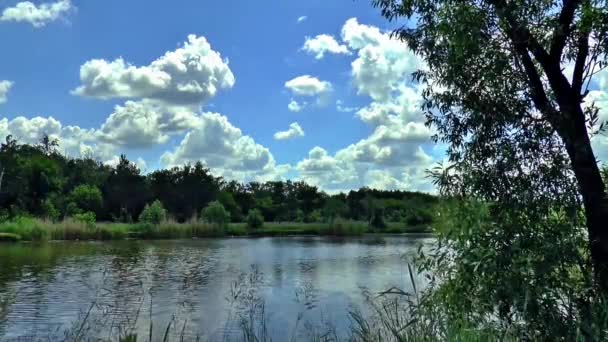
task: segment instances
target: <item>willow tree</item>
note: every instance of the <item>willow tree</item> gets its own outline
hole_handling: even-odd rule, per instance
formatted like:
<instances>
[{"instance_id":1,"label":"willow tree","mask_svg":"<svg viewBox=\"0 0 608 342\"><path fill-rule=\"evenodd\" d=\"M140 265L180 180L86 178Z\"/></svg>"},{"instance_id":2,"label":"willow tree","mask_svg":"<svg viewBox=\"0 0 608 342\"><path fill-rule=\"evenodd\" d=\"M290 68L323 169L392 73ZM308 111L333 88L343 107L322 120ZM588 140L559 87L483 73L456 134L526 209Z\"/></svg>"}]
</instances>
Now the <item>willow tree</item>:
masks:
<instances>
[{"instance_id":1,"label":"willow tree","mask_svg":"<svg viewBox=\"0 0 608 342\"><path fill-rule=\"evenodd\" d=\"M598 284L608 289L608 198L590 139L598 126L598 109L585 101L592 77L605 67L608 47L608 2L604 0L523 0L519 1L507 0L448 1L444 0L373 0L373 4L381 9L383 16L390 20L408 19L394 32L425 60L427 68L416 73L416 78L428 86L424 94L428 120L437 128L437 139L448 144L448 156L455 166L468 173L460 179L476 176L476 186L468 189L483 198L522 200L536 190L561 196L566 189L559 188L571 178L577 196L582 202L592 260ZM509 180L514 184L501 184Z\"/></svg>"}]
</instances>

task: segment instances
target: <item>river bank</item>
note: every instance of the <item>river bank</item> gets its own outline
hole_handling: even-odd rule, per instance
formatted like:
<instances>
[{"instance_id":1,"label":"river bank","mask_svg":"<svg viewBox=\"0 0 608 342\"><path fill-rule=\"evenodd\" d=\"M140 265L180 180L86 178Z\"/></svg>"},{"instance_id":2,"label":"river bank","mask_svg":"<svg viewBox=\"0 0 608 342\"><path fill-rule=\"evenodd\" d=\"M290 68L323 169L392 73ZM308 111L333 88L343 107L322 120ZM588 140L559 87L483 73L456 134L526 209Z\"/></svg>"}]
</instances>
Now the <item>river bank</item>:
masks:
<instances>
[{"instance_id":1,"label":"river bank","mask_svg":"<svg viewBox=\"0 0 608 342\"><path fill-rule=\"evenodd\" d=\"M285 236L302 235L327 236L360 236L366 234L395 234L418 233L431 233L429 226L409 226L403 223L387 223L387 227L383 229L371 228L366 222L356 221L337 221L332 224L326 223L275 222L265 223L263 227L255 229L248 228L245 223L230 223L224 227L198 221L181 223L170 221L166 221L156 225L133 223L88 223L71 220L55 222L26 218L19 219L0 224L0 241L10 242L58 240L62 241L79 240L115 240L138 239L174 239L220 237L228 236L251 237Z\"/></svg>"}]
</instances>

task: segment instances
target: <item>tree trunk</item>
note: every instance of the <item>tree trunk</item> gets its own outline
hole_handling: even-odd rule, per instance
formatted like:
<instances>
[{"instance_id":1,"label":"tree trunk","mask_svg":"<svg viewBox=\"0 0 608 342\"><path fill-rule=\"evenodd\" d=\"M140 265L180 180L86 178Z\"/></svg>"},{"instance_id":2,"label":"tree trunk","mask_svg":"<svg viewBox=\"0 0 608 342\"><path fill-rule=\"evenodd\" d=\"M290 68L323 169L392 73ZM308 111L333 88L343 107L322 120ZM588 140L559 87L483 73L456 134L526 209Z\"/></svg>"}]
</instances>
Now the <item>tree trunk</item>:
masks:
<instances>
[{"instance_id":1,"label":"tree trunk","mask_svg":"<svg viewBox=\"0 0 608 342\"><path fill-rule=\"evenodd\" d=\"M595 156L593 152L587 130L582 108L577 104L562 112L568 119L559 132L564 142L578 183L584 206L591 254L597 284L604 292L608 294L608 197Z\"/></svg>"}]
</instances>

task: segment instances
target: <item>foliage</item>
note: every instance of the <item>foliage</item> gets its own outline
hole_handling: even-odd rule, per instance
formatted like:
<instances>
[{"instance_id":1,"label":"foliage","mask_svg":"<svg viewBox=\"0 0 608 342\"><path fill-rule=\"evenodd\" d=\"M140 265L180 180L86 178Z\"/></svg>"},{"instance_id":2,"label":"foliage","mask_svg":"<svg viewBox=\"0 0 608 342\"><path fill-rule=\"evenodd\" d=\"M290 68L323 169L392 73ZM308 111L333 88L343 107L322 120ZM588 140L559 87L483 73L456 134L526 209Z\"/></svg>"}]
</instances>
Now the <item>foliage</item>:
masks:
<instances>
[{"instance_id":1,"label":"foliage","mask_svg":"<svg viewBox=\"0 0 608 342\"><path fill-rule=\"evenodd\" d=\"M304 221L304 222L309 223L313 223L322 222L323 220L323 215L321 210L317 209L315 210L313 210L309 215L305 216Z\"/></svg>"},{"instance_id":2,"label":"foliage","mask_svg":"<svg viewBox=\"0 0 608 342\"><path fill-rule=\"evenodd\" d=\"M336 198L329 198L325 203L324 208L323 206L322 214L326 222L332 224L336 218L345 216L348 211L348 208L344 202Z\"/></svg>"},{"instance_id":3,"label":"foliage","mask_svg":"<svg viewBox=\"0 0 608 342\"><path fill-rule=\"evenodd\" d=\"M87 211L87 212L78 213L73 215L73 219L78 222L84 223L87 227L91 228L95 228L96 216L94 212Z\"/></svg>"},{"instance_id":4,"label":"foliage","mask_svg":"<svg viewBox=\"0 0 608 342\"><path fill-rule=\"evenodd\" d=\"M48 239L48 231L44 227L43 223L34 219L25 217L17 217L15 219L1 223L0 226L0 233L5 233L14 234L20 236L22 240L31 241L44 241Z\"/></svg>"},{"instance_id":5,"label":"foliage","mask_svg":"<svg viewBox=\"0 0 608 342\"><path fill-rule=\"evenodd\" d=\"M246 219L247 223L247 226L249 229L256 230L263 227L264 223L264 218L261 213L258 209L253 209L248 212Z\"/></svg>"},{"instance_id":6,"label":"foliage","mask_svg":"<svg viewBox=\"0 0 608 342\"><path fill-rule=\"evenodd\" d=\"M96 187L91 185L83 184L79 185L72 190L68 196L69 205L71 214L78 213L79 211L96 213L100 211L102 207L103 203L102 192Z\"/></svg>"},{"instance_id":7,"label":"foliage","mask_svg":"<svg viewBox=\"0 0 608 342\"><path fill-rule=\"evenodd\" d=\"M57 210L55 206L51 200L47 198L43 201L41 206L42 212L42 217L49 220L54 221L58 220L60 216L60 212Z\"/></svg>"},{"instance_id":8,"label":"foliage","mask_svg":"<svg viewBox=\"0 0 608 342\"><path fill-rule=\"evenodd\" d=\"M429 303L440 310L446 321L459 322L473 329L495 328L499 333L512 334L519 340L602 340L606 339L606 317L595 313L606 311L605 297L608 293L608 235L605 228L608 217L608 198L589 137L597 133L600 126L597 108L586 100L590 79L606 65L608 33L608 10L604 1L460 1L426 0L418 1L372 0L389 20L411 20L394 33L425 61L425 68L412 75L423 86L423 106L428 124L436 130L435 141L447 144L447 163L430 172L441 195L454 202L442 208L436 222L437 244L421 258L421 270L433 273L436 278L429 292Z\"/></svg>"},{"instance_id":9,"label":"foliage","mask_svg":"<svg viewBox=\"0 0 608 342\"><path fill-rule=\"evenodd\" d=\"M424 107L428 121L436 130L435 140L447 144L450 164L438 181L453 196L473 196L480 200L499 203L500 209L521 207L534 221L537 217L549 215L548 210L560 212L584 211L584 217L570 216L572 230L586 229L597 284L608 294L608 235L604 227L608 218L608 198L590 139L605 126L599 120L598 109L587 97L593 76L604 69L608 61L608 10L604 1L532 1L510 2L499 0L454 2L439 0L410 1L372 0L373 4L381 8L384 16L392 20L411 19L410 23L395 32L396 36L406 41L416 54L425 60L425 69L414 73L414 78L424 84Z\"/></svg>"},{"instance_id":10,"label":"foliage","mask_svg":"<svg viewBox=\"0 0 608 342\"><path fill-rule=\"evenodd\" d=\"M216 225L221 228L225 228L230 221L230 214L219 201L213 201L206 207L202 210L201 214L201 218L205 221Z\"/></svg>"},{"instance_id":11,"label":"foliage","mask_svg":"<svg viewBox=\"0 0 608 342\"><path fill-rule=\"evenodd\" d=\"M0 147L0 165L6 170L0 189L0 220L12 220L20 216L32 216L55 220L72 217L89 211L94 213L99 221L130 223L140 217L146 205L158 199L166 210L165 214L180 223L185 223L200 215L201 211L213 201L219 201L229 213L233 223L246 221L245 214L254 209L259 209L265 222L291 222L318 223L335 220L338 216L348 220L367 220L360 200L372 196L384 209L385 220L401 221L407 208L414 210L429 208L439 200L434 196L422 193L402 191L387 191L363 188L344 194L328 195L316 187L303 182L280 181L240 183L216 177L201 163L155 171L145 175L122 154L117 165L110 166L90 158L72 159L62 155L52 147L53 137L34 146L20 143L12 137L8 137Z\"/></svg>"},{"instance_id":12,"label":"foliage","mask_svg":"<svg viewBox=\"0 0 608 342\"><path fill-rule=\"evenodd\" d=\"M162 204L159 200L155 200L152 204L146 204L144 208L139 217L140 222L152 225L158 225L166 219L166 211Z\"/></svg>"}]
</instances>

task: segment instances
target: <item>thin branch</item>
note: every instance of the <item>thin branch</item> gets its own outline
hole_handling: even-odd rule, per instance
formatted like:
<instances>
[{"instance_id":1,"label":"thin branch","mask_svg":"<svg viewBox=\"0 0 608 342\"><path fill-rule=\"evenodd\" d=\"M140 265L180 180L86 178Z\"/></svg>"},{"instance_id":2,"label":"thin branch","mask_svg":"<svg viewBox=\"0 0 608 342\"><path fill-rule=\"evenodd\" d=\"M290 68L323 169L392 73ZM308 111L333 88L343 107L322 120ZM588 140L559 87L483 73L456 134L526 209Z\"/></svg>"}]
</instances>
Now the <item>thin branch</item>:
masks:
<instances>
[{"instance_id":1,"label":"thin branch","mask_svg":"<svg viewBox=\"0 0 608 342\"><path fill-rule=\"evenodd\" d=\"M572 82L572 86L573 92L580 96L584 80L584 72L588 55L589 55L589 32L584 32L586 33L581 33L577 42L577 52L573 74Z\"/></svg>"},{"instance_id":2,"label":"thin branch","mask_svg":"<svg viewBox=\"0 0 608 342\"><path fill-rule=\"evenodd\" d=\"M555 29L550 49L550 55L553 60L559 62L568 37L571 33L573 28L572 23L574 19L575 12L581 1L579 0L563 0L562 10L559 16L557 27Z\"/></svg>"}]
</instances>

